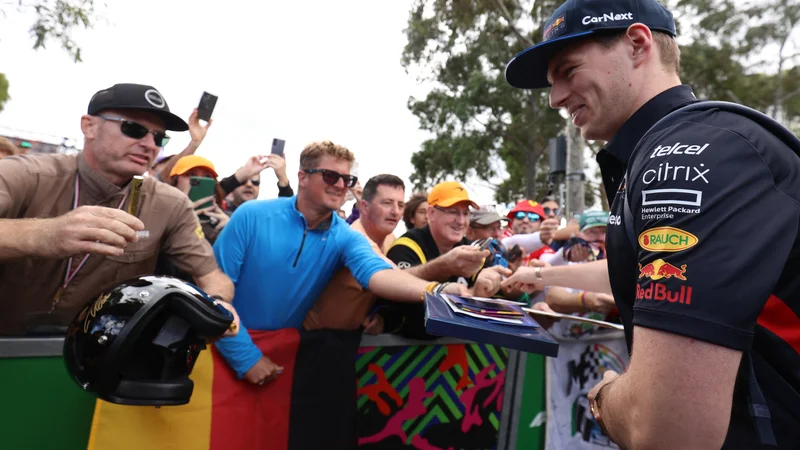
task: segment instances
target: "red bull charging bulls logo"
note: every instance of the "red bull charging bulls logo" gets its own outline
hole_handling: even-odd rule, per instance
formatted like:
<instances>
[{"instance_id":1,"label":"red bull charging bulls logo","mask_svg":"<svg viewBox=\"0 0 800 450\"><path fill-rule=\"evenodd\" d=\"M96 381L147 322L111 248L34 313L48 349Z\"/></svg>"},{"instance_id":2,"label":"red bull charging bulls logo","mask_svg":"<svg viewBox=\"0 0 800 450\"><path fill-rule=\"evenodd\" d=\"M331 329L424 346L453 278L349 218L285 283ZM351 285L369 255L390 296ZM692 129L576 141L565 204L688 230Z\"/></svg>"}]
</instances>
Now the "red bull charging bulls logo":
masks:
<instances>
[{"instance_id":1,"label":"red bull charging bulls logo","mask_svg":"<svg viewBox=\"0 0 800 450\"><path fill-rule=\"evenodd\" d=\"M671 303L691 304L692 288L693 287L682 285L678 291L670 289L663 283L650 282L645 288L641 284L637 284L636 300L653 300L658 301L665 300ZM662 259L658 259L643 266L639 263L639 279L646 279L657 280L673 278L684 281L688 280L685 275L688 266L684 264L679 267L666 262Z\"/></svg>"}]
</instances>

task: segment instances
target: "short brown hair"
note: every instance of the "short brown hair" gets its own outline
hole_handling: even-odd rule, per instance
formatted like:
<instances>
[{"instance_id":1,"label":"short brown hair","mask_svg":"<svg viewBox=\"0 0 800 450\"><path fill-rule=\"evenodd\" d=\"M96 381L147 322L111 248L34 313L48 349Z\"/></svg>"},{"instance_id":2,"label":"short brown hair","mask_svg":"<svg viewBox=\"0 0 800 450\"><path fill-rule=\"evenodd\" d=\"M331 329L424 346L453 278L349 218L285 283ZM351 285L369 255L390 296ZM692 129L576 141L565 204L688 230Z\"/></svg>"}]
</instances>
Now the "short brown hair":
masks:
<instances>
[{"instance_id":1,"label":"short brown hair","mask_svg":"<svg viewBox=\"0 0 800 450\"><path fill-rule=\"evenodd\" d=\"M680 74L680 49L674 37L668 33L656 30L652 30L653 39L659 50L661 63L666 67L672 68L676 74ZM625 35L627 30L622 29L604 33L599 33L595 39L599 43L604 47L609 49L616 45Z\"/></svg>"},{"instance_id":2,"label":"short brown hair","mask_svg":"<svg viewBox=\"0 0 800 450\"><path fill-rule=\"evenodd\" d=\"M17 155L21 153L20 149L11 141L4 137L0 137L0 157L3 157L3 155L12 156Z\"/></svg>"},{"instance_id":3,"label":"short brown hair","mask_svg":"<svg viewBox=\"0 0 800 450\"><path fill-rule=\"evenodd\" d=\"M323 141L309 144L301 153L300 158L300 170L306 170L315 169L323 155L327 155L337 159L344 160L352 164L355 159L354 155L345 147L335 144L330 141Z\"/></svg>"},{"instance_id":4,"label":"short brown hair","mask_svg":"<svg viewBox=\"0 0 800 450\"><path fill-rule=\"evenodd\" d=\"M389 174L381 174L371 177L366 183L363 188L362 199L368 203L372 202L377 193L378 186L388 186L398 188L405 190L405 184L399 177Z\"/></svg>"},{"instance_id":5,"label":"short brown hair","mask_svg":"<svg viewBox=\"0 0 800 450\"><path fill-rule=\"evenodd\" d=\"M428 194L426 193L417 193L412 195L406 203L404 208L403 219L406 227L409 231L414 228L414 224L411 221L416 211L420 204L427 202Z\"/></svg>"}]
</instances>

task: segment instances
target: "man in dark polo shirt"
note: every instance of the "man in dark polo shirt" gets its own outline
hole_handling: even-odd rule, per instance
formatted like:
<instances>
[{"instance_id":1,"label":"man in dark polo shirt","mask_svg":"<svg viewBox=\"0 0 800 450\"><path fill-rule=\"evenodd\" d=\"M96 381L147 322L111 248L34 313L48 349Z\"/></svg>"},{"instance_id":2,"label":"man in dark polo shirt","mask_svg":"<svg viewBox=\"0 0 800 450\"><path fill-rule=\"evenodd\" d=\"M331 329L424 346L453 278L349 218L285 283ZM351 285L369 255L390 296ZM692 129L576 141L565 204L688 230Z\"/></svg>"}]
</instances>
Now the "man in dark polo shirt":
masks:
<instances>
[{"instance_id":1,"label":"man in dark polo shirt","mask_svg":"<svg viewBox=\"0 0 800 450\"><path fill-rule=\"evenodd\" d=\"M106 288L136 276L153 273L159 253L163 253L179 268L191 274L198 286L232 311L233 283L218 268L211 246L205 240L198 220L187 197L176 189L145 176L137 203L131 203L130 187L133 176L144 174L168 139L165 130L186 131L187 124L171 112L161 94L154 87L132 84L119 84L95 94L89 103L88 114L81 117L81 128L85 138L84 150L78 155L17 156L0 160L0 284L3 293L0 302L0 334L56 332L68 324L89 299Z\"/></svg>"},{"instance_id":2,"label":"man in dark polo shirt","mask_svg":"<svg viewBox=\"0 0 800 450\"><path fill-rule=\"evenodd\" d=\"M566 109L584 138L608 142L597 157L609 198L613 198L607 237L608 260L565 267L521 268L505 284L540 288L547 284L614 294L631 351L630 365L623 375L606 370L603 379L589 395L594 419L621 448L674 449L797 449L800 442L800 331L800 160L786 141L746 116L719 108L676 111L697 101L690 88L679 80L679 53L672 14L653 0L568 0L545 22L543 42L517 55L505 69L508 82L518 88L543 88L551 84L550 106Z\"/></svg>"},{"instance_id":3,"label":"man in dark polo shirt","mask_svg":"<svg viewBox=\"0 0 800 450\"><path fill-rule=\"evenodd\" d=\"M491 296L499 290L501 275L510 275L510 271L501 267L481 270L490 251L469 246L470 241L465 238L471 217L470 208L479 209L477 204L470 199L465 188L458 182L451 181L438 184L429 192L427 213L428 223L425 227L410 230L395 241L386 256L401 268L422 279L443 282L457 282L474 289L477 296ZM424 321L424 304L379 302L380 312L385 322L384 329L410 338L429 339L434 337L425 332Z\"/></svg>"}]
</instances>

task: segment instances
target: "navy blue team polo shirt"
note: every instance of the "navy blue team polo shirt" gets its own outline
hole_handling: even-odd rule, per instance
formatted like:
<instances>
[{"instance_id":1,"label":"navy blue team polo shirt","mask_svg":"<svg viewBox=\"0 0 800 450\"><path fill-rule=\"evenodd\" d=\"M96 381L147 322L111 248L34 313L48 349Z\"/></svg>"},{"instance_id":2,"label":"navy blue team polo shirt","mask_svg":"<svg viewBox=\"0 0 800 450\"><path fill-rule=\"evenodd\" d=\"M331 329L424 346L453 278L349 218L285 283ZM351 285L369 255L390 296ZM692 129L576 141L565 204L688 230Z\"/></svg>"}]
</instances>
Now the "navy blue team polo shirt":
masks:
<instances>
[{"instance_id":1,"label":"navy blue team polo shirt","mask_svg":"<svg viewBox=\"0 0 800 450\"><path fill-rule=\"evenodd\" d=\"M772 425L780 448L796 448L800 443L800 418L796 414L800 390L800 162L800 158L779 139L748 118L730 112L713 109L677 113L642 137L660 118L681 107L697 100L688 86L677 86L657 95L636 112L597 156L608 198L614 198L607 236L609 276L630 349L635 325L664 331L751 353L755 374L772 416ZM734 394L731 423L724 448L760 448L755 427L748 411L749 366L743 357ZM635 249L625 229L624 199L627 190L636 241Z\"/></svg>"}]
</instances>

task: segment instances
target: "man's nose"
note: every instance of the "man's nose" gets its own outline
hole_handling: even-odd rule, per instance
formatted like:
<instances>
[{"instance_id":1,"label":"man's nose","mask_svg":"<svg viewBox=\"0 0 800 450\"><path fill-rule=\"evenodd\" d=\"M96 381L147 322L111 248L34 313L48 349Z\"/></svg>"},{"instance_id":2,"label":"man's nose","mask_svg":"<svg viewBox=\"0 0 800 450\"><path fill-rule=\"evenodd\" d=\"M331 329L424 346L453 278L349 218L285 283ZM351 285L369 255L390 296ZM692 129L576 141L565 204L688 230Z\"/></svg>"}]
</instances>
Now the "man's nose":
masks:
<instances>
[{"instance_id":1,"label":"man's nose","mask_svg":"<svg viewBox=\"0 0 800 450\"><path fill-rule=\"evenodd\" d=\"M550 107L554 109L558 109L564 107L565 102L569 95L568 91L562 82L554 81L551 88L549 96Z\"/></svg>"}]
</instances>

